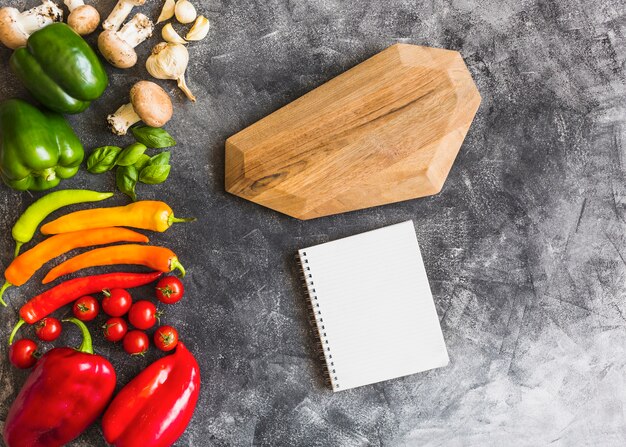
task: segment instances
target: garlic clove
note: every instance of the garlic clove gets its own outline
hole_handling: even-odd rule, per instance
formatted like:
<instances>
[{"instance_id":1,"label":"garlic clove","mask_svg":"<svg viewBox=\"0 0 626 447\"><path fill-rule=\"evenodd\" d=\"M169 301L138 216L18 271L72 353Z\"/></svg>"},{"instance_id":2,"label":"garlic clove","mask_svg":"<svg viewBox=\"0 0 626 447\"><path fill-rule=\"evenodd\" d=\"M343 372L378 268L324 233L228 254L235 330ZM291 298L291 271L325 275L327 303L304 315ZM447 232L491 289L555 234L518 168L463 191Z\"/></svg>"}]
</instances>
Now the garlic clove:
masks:
<instances>
[{"instance_id":1,"label":"garlic clove","mask_svg":"<svg viewBox=\"0 0 626 447\"><path fill-rule=\"evenodd\" d=\"M175 0L166 0L165 3L157 20L157 24L162 22L168 20L174 16L175 12Z\"/></svg>"},{"instance_id":2,"label":"garlic clove","mask_svg":"<svg viewBox=\"0 0 626 447\"><path fill-rule=\"evenodd\" d=\"M198 16L192 27L185 37L186 40L193 41L198 41L204 39L207 35L210 27L210 23L208 19L202 15Z\"/></svg>"},{"instance_id":3,"label":"garlic clove","mask_svg":"<svg viewBox=\"0 0 626 447\"><path fill-rule=\"evenodd\" d=\"M183 44L187 44L187 41L180 36L174 29L171 23L167 23L162 29L161 33L163 38L166 42Z\"/></svg>"},{"instance_id":4,"label":"garlic clove","mask_svg":"<svg viewBox=\"0 0 626 447\"><path fill-rule=\"evenodd\" d=\"M197 15L196 9L192 3L187 0L178 0L175 5L175 15L177 20L182 24L187 24L192 22L196 19Z\"/></svg>"}]
</instances>

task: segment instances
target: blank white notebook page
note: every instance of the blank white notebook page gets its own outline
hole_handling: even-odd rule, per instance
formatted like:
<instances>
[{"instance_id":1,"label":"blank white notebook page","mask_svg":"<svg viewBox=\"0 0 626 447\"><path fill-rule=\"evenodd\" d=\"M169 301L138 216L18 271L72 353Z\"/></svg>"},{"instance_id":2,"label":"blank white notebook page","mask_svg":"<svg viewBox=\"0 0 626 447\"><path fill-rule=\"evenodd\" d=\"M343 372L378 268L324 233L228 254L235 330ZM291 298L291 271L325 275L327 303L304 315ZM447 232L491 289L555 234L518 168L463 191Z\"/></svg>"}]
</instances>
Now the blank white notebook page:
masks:
<instances>
[{"instance_id":1,"label":"blank white notebook page","mask_svg":"<svg viewBox=\"0 0 626 447\"><path fill-rule=\"evenodd\" d=\"M412 221L399 224L300 250L299 255L302 264L319 334L321 340L333 390L339 391L415 373L447 365L449 360Z\"/></svg>"}]
</instances>

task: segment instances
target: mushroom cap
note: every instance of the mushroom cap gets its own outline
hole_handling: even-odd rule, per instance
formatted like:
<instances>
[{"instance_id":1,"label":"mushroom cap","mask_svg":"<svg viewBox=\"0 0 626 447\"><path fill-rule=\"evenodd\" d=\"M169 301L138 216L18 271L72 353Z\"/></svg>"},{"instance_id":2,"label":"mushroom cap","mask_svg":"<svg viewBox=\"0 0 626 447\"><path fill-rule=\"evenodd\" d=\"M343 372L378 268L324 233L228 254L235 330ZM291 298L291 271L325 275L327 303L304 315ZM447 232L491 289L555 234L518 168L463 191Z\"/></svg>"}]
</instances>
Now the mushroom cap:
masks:
<instances>
[{"instance_id":1,"label":"mushroom cap","mask_svg":"<svg viewBox=\"0 0 626 447\"><path fill-rule=\"evenodd\" d=\"M171 119L173 112L173 108L171 100L168 94L156 83L149 81L139 81L130 89L130 99L136 114L141 118L143 122L152 127L161 127Z\"/></svg>"},{"instance_id":2,"label":"mushroom cap","mask_svg":"<svg viewBox=\"0 0 626 447\"><path fill-rule=\"evenodd\" d=\"M21 26L19 20L20 13L16 8L10 7L0 8L0 41L6 46L12 49L15 49L26 45L27 40L29 36Z\"/></svg>"},{"instance_id":3,"label":"mushroom cap","mask_svg":"<svg viewBox=\"0 0 626 447\"><path fill-rule=\"evenodd\" d=\"M86 35L92 33L97 28L100 21L100 16L97 10L92 5L81 5L73 10L69 15L67 22L70 27L80 35Z\"/></svg>"},{"instance_id":4,"label":"mushroom cap","mask_svg":"<svg viewBox=\"0 0 626 447\"><path fill-rule=\"evenodd\" d=\"M128 3L130 3L135 6L140 6L144 4L145 4L146 0L122 0Z\"/></svg>"},{"instance_id":5,"label":"mushroom cap","mask_svg":"<svg viewBox=\"0 0 626 447\"><path fill-rule=\"evenodd\" d=\"M112 30L106 30L101 33L98 38L98 47L101 53L109 63L118 68L129 68L135 65L137 61L137 55L133 47L129 45L117 35L117 32Z\"/></svg>"}]
</instances>

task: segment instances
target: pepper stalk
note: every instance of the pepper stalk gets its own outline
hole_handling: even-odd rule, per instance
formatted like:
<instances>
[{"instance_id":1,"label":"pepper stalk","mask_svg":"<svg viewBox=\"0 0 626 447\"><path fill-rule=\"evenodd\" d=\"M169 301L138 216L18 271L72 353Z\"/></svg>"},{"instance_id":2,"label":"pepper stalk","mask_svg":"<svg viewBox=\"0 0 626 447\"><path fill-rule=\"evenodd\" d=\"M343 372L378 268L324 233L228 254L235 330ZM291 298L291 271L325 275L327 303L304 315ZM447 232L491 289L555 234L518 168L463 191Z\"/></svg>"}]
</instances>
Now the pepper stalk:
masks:
<instances>
[{"instance_id":1,"label":"pepper stalk","mask_svg":"<svg viewBox=\"0 0 626 447\"><path fill-rule=\"evenodd\" d=\"M61 320L64 322L70 322L78 326L81 331L82 335L82 343L76 350L83 353L94 354L92 338L90 332L85 324L81 321L73 317Z\"/></svg>"}]
</instances>

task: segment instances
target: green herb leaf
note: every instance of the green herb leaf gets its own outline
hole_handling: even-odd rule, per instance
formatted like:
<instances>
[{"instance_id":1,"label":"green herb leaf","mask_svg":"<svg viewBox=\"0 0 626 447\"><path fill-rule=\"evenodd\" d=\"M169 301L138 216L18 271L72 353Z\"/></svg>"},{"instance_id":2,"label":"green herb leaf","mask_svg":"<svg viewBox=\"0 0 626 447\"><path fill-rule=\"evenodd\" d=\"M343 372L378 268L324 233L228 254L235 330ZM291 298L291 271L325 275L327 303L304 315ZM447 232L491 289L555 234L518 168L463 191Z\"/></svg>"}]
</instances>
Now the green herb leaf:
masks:
<instances>
[{"instance_id":1,"label":"green herb leaf","mask_svg":"<svg viewBox=\"0 0 626 447\"><path fill-rule=\"evenodd\" d=\"M134 201L136 201L136 197L135 188L139 175L137 169L133 166L122 166L117 169L116 174L116 183L119 190L130 197Z\"/></svg>"},{"instance_id":2,"label":"green herb leaf","mask_svg":"<svg viewBox=\"0 0 626 447\"><path fill-rule=\"evenodd\" d=\"M142 169L139 175L139 181L146 184L157 184L161 183L165 181L169 175L171 167L170 165L160 165L149 165Z\"/></svg>"},{"instance_id":3,"label":"green herb leaf","mask_svg":"<svg viewBox=\"0 0 626 447\"><path fill-rule=\"evenodd\" d=\"M112 169L115 165L118 156L122 150L122 148L115 146L104 146L95 149L90 155L87 161L87 170L93 174L98 174L106 172Z\"/></svg>"},{"instance_id":4,"label":"green herb leaf","mask_svg":"<svg viewBox=\"0 0 626 447\"><path fill-rule=\"evenodd\" d=\"M149 166L150 165L168 165L170 160L171 153L168 151L164 151L150 158Z\"/></svg>"},{"instance_id":5,"label":"green herb leaf","mask_svg":"<svg viewBox=\"0 0 626 447\"><path fill-rule=\"evenodd\" d=\"M146 145L139 143L133 143L121 151L121 152L117 158L116 163L119 166L127 166L134 165L144 153L147 149Z\"/></svg>"},{"instance_id":6,"label":"green herb leaf","mask_svg":"<svg viewBox=\"0 0 626 447\"><path fill-rule=\"evenodd\" d=\"M161 128L157 128L146 126L131 127L131 131L138 142L143 144L150 148L163 148L175 146L176 142L168 132Z\"/></svg>"},{"instance_id":7,"label":"green herb leaf","mask_svg":"<svg viewBox=\"0 0 626 447\"><path fill-rule=\"evenodd\" d=\"M145 154L142 154L139 158L134 164L133 166L140 172L143 168L149 164L151 160L151 157Z\"/></svg>"}]
</instances>

